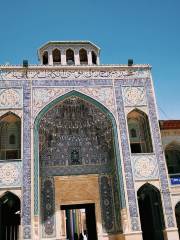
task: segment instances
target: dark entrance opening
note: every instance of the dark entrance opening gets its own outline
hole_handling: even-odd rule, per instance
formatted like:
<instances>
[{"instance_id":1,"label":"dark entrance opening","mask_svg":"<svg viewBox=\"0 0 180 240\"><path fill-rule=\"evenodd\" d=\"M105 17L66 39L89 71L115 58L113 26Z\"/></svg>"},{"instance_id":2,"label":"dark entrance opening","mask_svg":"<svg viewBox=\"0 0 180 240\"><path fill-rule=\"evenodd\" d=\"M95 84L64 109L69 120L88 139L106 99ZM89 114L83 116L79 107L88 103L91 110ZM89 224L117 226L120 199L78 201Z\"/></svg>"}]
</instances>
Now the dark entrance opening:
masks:
<instances>
[{"instance_id":1,"label":"dark entrance opening","mask_svg":"<svg viewBox=\"0 0 180 240\"><path fill-rule=\"evenodd\" d=\"M141 225L143 236L143 240L164 240L163 233L164 225L164 221L162 207L160 194L158 189L149 184L145 184L145 185L141 187L138 191L138 200L140 215Z\"/></svg>"},{"instance_id":2,"label":"dark entrance opening","mask_svg":"<svg viewBox=\"0 0 180 240\"><path fill-rule=\"evenodd\" d=\"M66 212L66 227L67 239L72 240L74 240L79 239L79 235L82 233L83 234L85 233L87 237L88 240L97 240L96 220L95 213L95 204L89 203L90 204L85 204L67 205L63 205L61 206L61 210L65 210ZM78 212L81 214L85 213L84 214L84 218L85 222L84 227L85 225L86 229L82 227L82 229L78 229L78 222L77 222L79 218L76 215L77 211Z\"/></svg>"},{"instance_id":3,"label":"dark entrance opening","mask_svg":"<svg viewBox=\"0 0 180 240\"><path fill-rule=\"evenodd\" d=\"M7 192L0 200L0 239L5 240L18 240L19 238L19 234L20 216L20 199L16 196L13 194L9 192Z\"/></svg>"},{"instance_id":4,"label":"dark entrance opening","mask_svg":"<svg viewBox=\"0 0 180 240\"><path fill-rule=\"evenodd\" d=\"M179 201L175 207L175 213L177 225L178 230L179 234L179 239L180 237L180 203Z\"/></svg>"}]
</instances>

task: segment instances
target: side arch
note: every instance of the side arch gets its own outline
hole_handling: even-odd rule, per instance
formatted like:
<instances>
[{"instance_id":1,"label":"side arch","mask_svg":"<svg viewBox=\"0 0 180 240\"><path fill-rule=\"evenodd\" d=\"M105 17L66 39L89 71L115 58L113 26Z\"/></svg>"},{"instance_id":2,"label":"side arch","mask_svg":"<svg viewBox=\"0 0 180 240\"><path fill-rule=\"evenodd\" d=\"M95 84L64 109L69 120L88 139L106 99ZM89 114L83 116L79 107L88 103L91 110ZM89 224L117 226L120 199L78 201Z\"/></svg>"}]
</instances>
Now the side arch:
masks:
<instances>
[{"instance_id":1,"label":"side arch","mask_svg":"<svg viewBox=\"0 0 180 240\"><path fill-rule=\"evenodd\" d=\"M14 113L10 111L9 111L2 115L0 117L0 159L3 160L10 160L21 159L21 124L21 118L17 115Z\"/></svg>"},{"instance_id":2,"label":"side arch","mask_svg":"<svg viewBox=\"0 0 180 240\"><path fill-rule=\"evenodd\" d=\"M160 192L156 187L151 184L147 183L142 186L141 186L137 192L138 201L140 217L142 233L143 233L143 239L146 240L152 240L150 239L157 240L164 239L163 236L163 231L165 227L164 220L163 211Z\"/></svg>"},{"instance_id":3,"label":"side arch","mask_svg":"<svg viewBox=\"0 0 180 240\"><path fill-rule=\"evenodd\" d=\"M127 120L129 135L130 145L131 149L131 153L152 153L153 151L153 147L151 133L150 124L148 116L146 113L136 108L135 107L132 111L127 114Z\"/></svg>"},{"instance_id":4,"label":"side arch","mask_svg":"<svg viewBox=\"0 0 180 240\"><path fill-rule=\"evenodd\" d=\"M20 239L19 238L19 231L20 219L21 203L19 197L13 193L9 191L7 191L1 196L0 201L0 239L12 239L12 236L14 240Z\"/></svg>"},{"instance_id":5,"label":"side arch","mask_svg":"<svg viewBox=\"0 0 180 240\"><path fill-rule=\"evenodd\" d=\"M180 172L180 142L176 141L174 141L170 142L167 146L166 144L165 151L166 163L167 165L169 175L170 174L178 174L179 176Z\"/></svg>"},{"instance_id":6,"label":"side arch","mask_svg":"<svg viewBox=\"0 0 180 240\"><path fill-rule=\"evenodd\" d=\"M39 126L40 122L44 115L54 106L60 102L70 97L76 96L95 105L101 111L107 115L107 116L111 121L113 128L114 139L115 153L116 159L115 157L117 171L118 173L118 182L121 184L119 193L120 192L121 205L124 209L125 207L125 198L123 181L123 177L121 163L119 147L118 140L117 126L116 121L113 115L106 107L96 100L86 95L81 93L74 90L72 91L67 93L55 99L43 108L36 118L34 124L34 147L35 145L34 152L34 203L34 213L35 215L39 215L39 154L38 156L39 148L38 150L39 142L38 136Z\"/></svg>"}]
</instances>

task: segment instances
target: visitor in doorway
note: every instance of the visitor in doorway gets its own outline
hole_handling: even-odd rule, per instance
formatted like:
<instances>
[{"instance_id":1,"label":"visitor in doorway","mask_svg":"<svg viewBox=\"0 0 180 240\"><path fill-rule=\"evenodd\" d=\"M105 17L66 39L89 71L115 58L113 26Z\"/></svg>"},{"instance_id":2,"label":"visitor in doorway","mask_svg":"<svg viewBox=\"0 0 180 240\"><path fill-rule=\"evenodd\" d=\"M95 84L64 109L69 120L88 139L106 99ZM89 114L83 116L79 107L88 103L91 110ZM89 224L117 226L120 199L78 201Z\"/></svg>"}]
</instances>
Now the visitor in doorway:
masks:
<instances>
[{"instance_id":1,"label":"visitor in doorway","mask_svg":"<svg viewBox=\"0 0 180 240\"><path fill-rule=\"evenodd\" d=\"M88 240L87 235L87 231L85 229L83 235L83 240Z\"/></svg>"}]
</instances>

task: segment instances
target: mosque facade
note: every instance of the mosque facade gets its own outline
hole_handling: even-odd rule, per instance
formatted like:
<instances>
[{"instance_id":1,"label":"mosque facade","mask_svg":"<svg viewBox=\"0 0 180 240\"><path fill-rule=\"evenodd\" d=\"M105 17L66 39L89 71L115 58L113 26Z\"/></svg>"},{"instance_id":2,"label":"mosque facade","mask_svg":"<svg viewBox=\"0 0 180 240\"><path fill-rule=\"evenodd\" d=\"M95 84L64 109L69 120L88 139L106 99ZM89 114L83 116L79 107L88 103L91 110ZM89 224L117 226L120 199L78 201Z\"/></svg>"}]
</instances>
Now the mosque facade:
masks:
<instances>
[{"instance_id":1,"label":"mosque facade","mask_svg":"<svg viewBox=\"0 0 180 240\"><path fill-rule=\"evenodd\" d=\"M89 41L52 41L45 44L38 50L39 65L30 65L24 60L22 65L0 65L0 235L0 239L5 240L47 240L77 240L85 237L90 240L179 240L178 230L180 226L180 169L180 121L159 121L158 117L151 70L151 66L147 64L134 64L132 60L128 60L128 64L104 65L100 64L100 48Z\"/></svg>"}]
</instances>

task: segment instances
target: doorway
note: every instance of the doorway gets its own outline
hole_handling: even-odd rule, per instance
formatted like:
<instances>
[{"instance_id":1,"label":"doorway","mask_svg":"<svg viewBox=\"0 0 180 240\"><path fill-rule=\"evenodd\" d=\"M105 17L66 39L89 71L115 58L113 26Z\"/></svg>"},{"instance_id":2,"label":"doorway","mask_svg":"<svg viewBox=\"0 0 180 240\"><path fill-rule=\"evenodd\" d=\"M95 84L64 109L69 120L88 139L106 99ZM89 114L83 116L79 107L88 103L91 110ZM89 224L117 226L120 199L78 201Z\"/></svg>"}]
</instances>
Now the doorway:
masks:
<instances>
[{"instance_id":1,"label":"doorway","mask_svg":"<svg viewBox=\"0 0 180 240\"><path fill-rule=\"evenodd\" d=\"M94 203L90 203L89 204L85 204L65 205L61 205L60 210L65 210L66 216L66 231L67 239L70 240L78 240L81 234L86 235L88 240L97 240L96 220L95 213L95 205Z\"/></svg>"},{"instance_id":2,"label":"doorway","mask_svg":"<svg viewBox=\"0 0 180 240\"><path fill-rule=\"evenodd\" d=\"M175 207L175 213L177 225L179 236L180 239L180 202L178 202Z\"/></svg>"},{"instance_id":3,"label":"doorway","mask_svg":"<svg viewBox=\"0 0 180 240\"><path fill-rule=\"evenodd\" d=\"M13 194L9 192L8 192L0 198L0 239L7 240L17 240L19 239L19 235L20 215L20 199L16 196Z\"/></svg>"},{"instance_id":4,"label":"doorway","mask_svg":"<svg viewBox=\"0 0 180 240\"><path fill-rule=\"evenodd\" d=\"M138 191L138 200L140 216L142 232L143 234L143 240L164 240L163 234L164 224L163 212L162 207L160 194L158 189L149 184L145 184L145 185L141 187Z\"/></svg>"}]
</instances>

